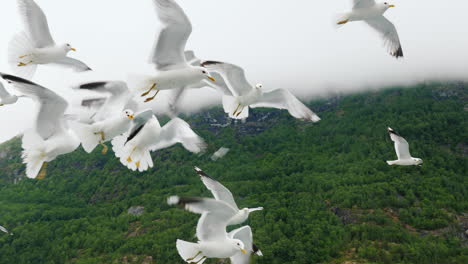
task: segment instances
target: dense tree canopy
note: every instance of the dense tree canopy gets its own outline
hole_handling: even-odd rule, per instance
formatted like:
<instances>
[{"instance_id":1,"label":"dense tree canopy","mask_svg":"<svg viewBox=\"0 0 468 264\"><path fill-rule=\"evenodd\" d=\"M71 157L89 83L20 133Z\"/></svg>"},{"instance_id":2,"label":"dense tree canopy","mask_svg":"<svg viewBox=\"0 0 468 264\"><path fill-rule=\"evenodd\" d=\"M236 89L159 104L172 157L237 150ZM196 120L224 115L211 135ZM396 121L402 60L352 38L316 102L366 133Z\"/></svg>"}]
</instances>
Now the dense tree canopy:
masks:
<instances>
[{"instance_id":1,"label":"dense tree canopy","mask_svg":"<svg viewBox=\"0 0 468 264\"><path fill-rule=\"evenodd\" d=\"M210 143L206 155L192 155L179 146L153 153L155 168L143 173L132 172L123 167L111 152L103 156L98 148L90 155L80 149L49 164L47 179L38 181L24 178L24 167L21 163L20 139L14 139L0 146L0 224L8 228L14 235L0 234L0 263L183 263L175 249L176 238L193 241L198 216L167 205L165 200L171 195L210 196L193 170L193 166L198 166L232 190L240 207L266 207L263 211L253 213L247 222L253 229L255 242L264 253L264 257L254 257L252 263L342 263L349 260L358 263L468 263L467 238L464 233L467 223L463 214L468 210L467 187L468 112L466 106L468 85L461 83L435 83L315 100L310 105L323 119L316 125L295 120L284 111L255 109L246 123L232 122L227 127L223 111L218 108L185 119ZM424 159L423 167L390 167L384 161L396 159L393 145L385 131L390 125L409 141L412 155ZM208 157L221 146L232 149L223 159L213 162ZM133 206L145 206L145 212L140 216L129 215L126 210ZM217 259L205 263L218 263Z\"/></svg>"}]
</instances>

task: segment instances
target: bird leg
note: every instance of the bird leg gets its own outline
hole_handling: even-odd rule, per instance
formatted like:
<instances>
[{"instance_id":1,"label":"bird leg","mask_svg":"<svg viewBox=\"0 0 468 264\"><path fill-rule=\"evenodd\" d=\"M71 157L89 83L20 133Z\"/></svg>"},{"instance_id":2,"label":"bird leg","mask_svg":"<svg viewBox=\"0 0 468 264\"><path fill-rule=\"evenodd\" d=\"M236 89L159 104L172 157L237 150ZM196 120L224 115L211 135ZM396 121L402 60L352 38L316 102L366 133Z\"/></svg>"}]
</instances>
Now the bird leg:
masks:
<instances>
[{"instance_id":1,"label":"bird leg","mask_svg":"<svg viewBox=\"0 0 468 264\"><path fill-rule=\"evenodd\" d=\"M187 262L194 260L195 258L199 256L202 252L200 250L194 257L186 259Z\"/></svg>"},{"instance_id":2,"label":"bird leg","mask_svg":"<svg viewBox=\"0 0 468 264\"><path fill-rule=\"evenodd\" d=\"M32 61L30 61L26 63L20 62L19 63L17 66L20 67L26 66L34 62Z\"/></svg>"},{"instance_id":3,"label":"bird leg","mask_svg":"<svg viewBox=\"0 0 468 264\"><path fill-rule=\"evenodd\" d=\"M350 21L349 20L349 19L344 20L340 21L336 24L341 25L345 24Z\"/></svg>"},{"instance_id":4,"label":"bird leg","mask_svg":"<svg viewBox=\"0 0 468 264\"><path fill-rule=\"evenodd\" d=\"M147 96L155 87L156 89L156 83L154 83L149 90L142 94L141 93L141 97Z\"/></svg>"},{"instance_id":5,"label":"bird leg","mask_svg":"<svg viewBox=\"0 0 468 264\"><path fill-rule=\"evenodd\" d=\"M45 161L42 165L41 169L37 177L35 178L39 180L45 179L47 172L47 167L48 163L46 162Z\"/></svg>"},{"instance_id":6,"label":"bird leg","mask_svg":"<svg viewBox=\"0 0 468 264\"><path fill-rule=\"evenodd\" d=\"M138 169L139 169L141 164L140 161L137 161L135 164Z\"/></svg>"},{"instance_id":7,"label":"bird leg","mask_svg":"<svg viewBox=\"0 0 468 264\"><path fill-rule=\"evenodd\" d=\"M156 90L156 94L155 92L154 96L150 97L145 100L145 103L152 101L157 95L160 91L161 90Z\"/></svg>"},{"instance_id":8,"label":"bird leg","mask_svg":"<svg viewBox=\"0 0 468 264\"><path fill-rule=\"evenodd\" d=\"M32 55L34 54L28 54L18 57L21 59Z\"/></svg>"},{"instance_id":9,"label":"bird leg","mask_svg":"<svg viewBox=\"0 0 468 264\"><path fill-rule=\"evenodd\" d=\"M105 140L105 133L102 131L98 132L93 133L96 135L100 135L101 137L101 141L100 139L99 144L103 147L102 154L105 155L107 154L108 150L108 146L103 143Z\"/></svg>"},{"instance_id":10,"label":"bird leg","mask_svg":"<svg viewBox=\"0 0 468 264\"><path fill-rule=\"evenodd\" d=\"M236 115L237 118L243 111L245 107L243 106L238 112Z\"/></svg>"},{"instance_id":11,"label":"bird leg","mask_svg":"<svg viewBox=\"0 0 468 264\"><path fill-rule=\"evenodd\" d=\"M239 103L238 105L234 112L233 111L233 115L234 117L241 106Z\"/></svg>"},{"instance_id":12,"label":"bird leg","mask_svg":"<svg viewBox=\"0 0 468 264\"><path fill-rule=\"evenodd\" d=\"M136 149L136 147L134 147L132 151L128 157L127 160L127 162L131 163L132 162L132 158L131 157Z\"/></svg>"},{"instance_id":13,"label":"bird leg","mask_svg":"<svg viewBox=\"0 0 468 264\"><path fill-rule=\"evenodd\" d=\"M201 259L196 262L192 262L190 263L197 264L204 261L205 259L206 261L206 257L204 256L201 257L203 258L199 258Z\"/></svg>"},{"instance_id":14,"label":"bird leg","mask_svg":"<svg viewBox=\"0 0 468 264\"><path fill-rule=\"evenodd\" d=\"M108 151L108 149L109 149L107 145L101 142L100 143L100 144L103 148L101 153L103 154L101 155L106 155Z\"/></svg>"}]
</instances>

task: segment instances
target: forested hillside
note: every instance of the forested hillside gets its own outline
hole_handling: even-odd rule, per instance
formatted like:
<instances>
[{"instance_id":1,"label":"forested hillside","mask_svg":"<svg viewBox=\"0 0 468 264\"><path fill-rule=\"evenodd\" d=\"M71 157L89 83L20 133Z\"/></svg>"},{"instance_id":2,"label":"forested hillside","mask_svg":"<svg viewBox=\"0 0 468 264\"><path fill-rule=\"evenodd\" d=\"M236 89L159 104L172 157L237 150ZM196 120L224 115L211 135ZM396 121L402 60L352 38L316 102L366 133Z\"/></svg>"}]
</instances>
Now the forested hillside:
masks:
<instances>
[{"instance_id":1,"label":"forested hillside","mask_svg":"<svg viewBox=\"0 0 468 264\"><path fill-rule=\"evenodd\" d=\"M81 150L62 157L49 164L47 178L39 181L24 178L24 167L21 163L20 139L16 138L0 146L0 224L10 229L14 235L0 234L0 263L10 264L31 263L184 263L177 253L175 242L177 238L195 242L195 227L199 216L165 204L169 195L210 196L192 167L198 166L231 189L241 207L265 207L263 211L253 213L247 223L253 228L255 244L264 252L264 257L254 257L252 263L348 263L468 263L467 235L468 221L468 83L433 83L407 87L399 87L347 96L335 97L311 102L311 106L323 120L315 124L293 120L286 111L255 110L246 123L229 121L220 107L186 119L209 144L208 152L199 156L187 152L180 146L153 153L155 168L145 173L132 172L123 167L111 152L104 156L98 148L90 155ZM390 167L384 161L397 159L386 129L391 126L409 141L413 156L424 159L423 167ZM209 155L222 146L232 149L224 158L213 163ZM145 211L140 215L129 214L128 208L143 206ZM205 263L222 263L218 260L210 260ZM141 213L142 208L132 208Z\"/></svg>"}]
</instances>

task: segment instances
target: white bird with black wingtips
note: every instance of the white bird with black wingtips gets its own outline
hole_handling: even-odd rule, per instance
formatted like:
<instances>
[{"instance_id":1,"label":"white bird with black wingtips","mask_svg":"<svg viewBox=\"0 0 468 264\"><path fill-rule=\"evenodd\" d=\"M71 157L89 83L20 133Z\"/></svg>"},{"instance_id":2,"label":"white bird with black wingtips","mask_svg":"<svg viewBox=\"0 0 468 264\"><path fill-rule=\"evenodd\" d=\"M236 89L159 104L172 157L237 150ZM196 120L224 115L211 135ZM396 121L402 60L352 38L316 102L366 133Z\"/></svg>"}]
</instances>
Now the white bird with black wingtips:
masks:
<instances>
[{"instance_id":1,"label":"white bird with black wingtips","mask_svg":"<svg viewBox=\"0 0 468 264\"><path fill-rule=\"evenodd\" d=\"M25 132L22 139L23 155L23 162L26 163L26 175L31 178L43 179L46 175L46 171L47 163L52 161L61 155L73 152L81 143L74 133L69 128L66 118L64 114L68 107L67 101L53 91L32 82L16 76L0 73L1 77L10 83L17 91L25 96L30 98L36 103L38 107L36 119L33 128Z\"/></svg>"},{"instance_id":2,"label":"white bird with black wingtips","mask_svg":"<svg viewBox=\"0 0 468 264\"><path fill-rule=\"evenodd\" d=\"M232 231L227 235L233 239L237 239L241 240L244 244L245 249L248 254L244 254L240 252L230 258L232 264L249 264L251 260L251 255L263 256L263 254L259 248L253 243L253 238L252 231L250 226L243 226L243 227L236 229Z\"/></svg>"},{"instance_id":3,"label":"white bird with black wingtips","mask_svg":"<svg viewBox=\"0 0 468 264\"><path fill-rule=\"evenodd\" d=\"M201 87L206 86L200 84L216 81L204 68L190 65L187 61L185 55L185 47L192 30L191 22L182 9L174 0L153 0L156 8L158 18L161 23L161 28L156 40L151 58L151 61L155 66L157 73L153 75L145 76L139 76L136 86L137 92L143 92L140 97L145 97L144 102L150 102L156 97L160 90L168 90Z\"/></svg>"},{"instance_id":4,"label":"white bird with black wingtips","mask_svg":"<svg viewBox=\"0 0 468 264\"><path fill-rule=\"evenodd\" d=\"M353 0L354 7L353 5L352 11L340 14L336 22L339 25L343 25L349 22L358 21L362 21L366 23L380 34L390 55L398 59L398 58L403 57L403 52L397 30L393 23L388 20L388 19L382 15L390 8L395 6L386 2L377 2L374 0Z\"/></svg>"},{"instance_id":5,"label":"white bird with black wingtips","mask_svg":"<svg viewBox=\"0 0 468 264\"><path fill-rule=\"evenodd\" d=\"M34 0L17 0L20 15L25 27L24 31L14 36L9 45L8 55L10 64L14 73L24 78L31 79L34 75L38 65L51 64L69 68L79 72L92 70L86 64L76 59L66 56L71 51L77 51L69 44L56 44L51 35L46 17L44 13Z\"/></svg>"},{"instance_id":6,"label":"white bird with black wingtips","mask_svg":"<svg viewBox=\"0 0 468 264\"><path fill-rule=\"evenodd\" d=\"M248 254L243 241L228 235L226 229L230 219L237 213L230 205L223 201L208 198L186 197L171 196L168 200L168 205L176 205L183 206L185 210L189 211L193 213L202 214L198 222L196 232L199 243L193 243L177 239L176 245L179 255L187 262L200 264L209 258L218 258L223 259L232 257L239 253L244 254Z\"/></svg>"},{"instance_id":7,"label":"white bird with black wingtips","mask_svg":"<svg viewBox=\"0 0 468 264\"><path fill-rule=\"evenodd\" d=\"M423 160L419 158L415 158L411 156L409 149L409 145L407 141L391 128L389 126L388 131L391 139L394 143L395 149L398 159L398 160L391 161L387 161L387 164L392 165L410 166L415 165L421 166L423 164Z\"/></svg>"},{"instance_id":8,"label":"white bird with black wingtips","mask_svg":"<svg viewBox=\"0 0 468 264\"><path fill-rule=\"evenodd\" d=\"M224 201L226 203L237 213L229 220L228 225L235 225L240 224L244 222L248 219L250 213L257 211L263 210L263 207L253 208L247 208L239 209L234 199L232 194L229 189L228 189L223 185L206 174L204 171L197 167L195 167L195 170L200 177L205 186L211 191L216 200Z\"/></svg>"},{"instance_id":9,"label":"white bird with black wingtips","mask_svg":"<svg viewBox=\"0 0 468 264\"><path fill-rule=\"evenodd\" d=\"M232 94L223 96L223 106L226 113L233 119L246 119L249 115L249 107L255 108L262 107L268 107L280 109L287 109L290 114L295 118L307 121L316 122L320 121L319 117L295 97L292 93L285 89L277 89L268 91L264 91L262 83L253 86L248 82L243 69L239 66L223 62L213 61L204 61L201 65L210 71L216 72L222 76L226 85L227 85Z\"/></svg>"},{"instance_id":10,"label":"white bird with black wingtips","mask_svg":"<svg viewBox=\"0 0 468 264\"><path fill-rule=\"evenodd\" d=\"M191 129L189 124L179 118L174 118L162 127L156 117L151 110L146 110L135 115L131 131L127 134L117 137L112 140L113 149L116 155L120 160L122 164L132 170L143 172L154 166L153 161L151 157L150 152L170 147L178 143L182 144L184 148L191 152L196 153L203 151L206 147L204 140L200 137Z\"/></svg>"}]
</instances>

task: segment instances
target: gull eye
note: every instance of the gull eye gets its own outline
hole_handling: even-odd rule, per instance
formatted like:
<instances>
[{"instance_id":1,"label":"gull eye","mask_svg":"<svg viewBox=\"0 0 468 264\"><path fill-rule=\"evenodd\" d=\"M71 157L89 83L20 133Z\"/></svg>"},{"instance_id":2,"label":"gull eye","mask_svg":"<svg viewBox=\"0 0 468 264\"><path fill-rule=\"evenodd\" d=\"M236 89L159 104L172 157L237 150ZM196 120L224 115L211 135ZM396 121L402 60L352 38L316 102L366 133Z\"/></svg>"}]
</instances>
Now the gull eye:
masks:
<instances>
[{"instance_id":1,"label":"gull eye","mask_svg":"<svg viewBox=\"0 0 468 264\"><path fill-rule=\"evenodd\" d=\"M207 73L204 69L202 72L203 74L207 74Z\"/></svg>"}]
</instances>

